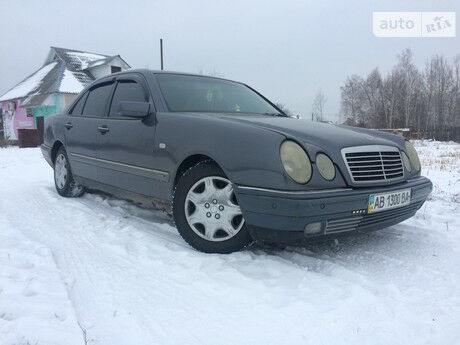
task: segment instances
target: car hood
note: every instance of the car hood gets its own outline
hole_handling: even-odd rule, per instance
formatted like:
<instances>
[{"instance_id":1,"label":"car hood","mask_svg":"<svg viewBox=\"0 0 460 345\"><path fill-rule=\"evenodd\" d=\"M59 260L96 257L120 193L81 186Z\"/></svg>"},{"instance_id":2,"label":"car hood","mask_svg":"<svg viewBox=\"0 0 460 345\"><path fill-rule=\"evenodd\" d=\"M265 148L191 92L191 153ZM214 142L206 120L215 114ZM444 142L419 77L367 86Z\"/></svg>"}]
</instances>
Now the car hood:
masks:
<instances>
[{"instance_id":1,"label":"car hood","mask_svg":"<svg viewBox=\"0 0 460 345\"><path fill-rule=\"evenodd\" d=\"M339 150L345 147L368 145L387 145L403 148L404 138L395 135L377 131L347 126L314 122L287 117L283 117L252 115L219 115L224 121L234 121L278 132L288 138L319 147L330 150L332 148Z\"/></svg>"}]
</instances>

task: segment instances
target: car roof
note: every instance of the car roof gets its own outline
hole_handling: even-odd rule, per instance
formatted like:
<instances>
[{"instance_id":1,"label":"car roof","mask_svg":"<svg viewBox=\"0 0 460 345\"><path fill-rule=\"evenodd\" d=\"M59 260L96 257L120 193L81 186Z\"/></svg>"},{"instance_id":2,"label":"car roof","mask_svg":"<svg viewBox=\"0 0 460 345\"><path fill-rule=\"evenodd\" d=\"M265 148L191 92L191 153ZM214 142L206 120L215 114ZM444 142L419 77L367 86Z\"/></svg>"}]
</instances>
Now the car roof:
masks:
<instances>
[{"instance_id":1,"label":"car roof","mask_svg":"<svg viewBox=\"0 0 460 345\"><path fill-rule=\"evenodd\" d=\"M151 74L151 73L156 74L166 74L183 75L188 76L203 77L216 79L233 82L241 84L241 82L224 78L194 73L192 73L177 71L153 70L144 68L141 68L137 69L132 69L120 72L114 73L108 76L102 77L104 78L121 75L132 73Z\"/></svg>"}]
</instances>

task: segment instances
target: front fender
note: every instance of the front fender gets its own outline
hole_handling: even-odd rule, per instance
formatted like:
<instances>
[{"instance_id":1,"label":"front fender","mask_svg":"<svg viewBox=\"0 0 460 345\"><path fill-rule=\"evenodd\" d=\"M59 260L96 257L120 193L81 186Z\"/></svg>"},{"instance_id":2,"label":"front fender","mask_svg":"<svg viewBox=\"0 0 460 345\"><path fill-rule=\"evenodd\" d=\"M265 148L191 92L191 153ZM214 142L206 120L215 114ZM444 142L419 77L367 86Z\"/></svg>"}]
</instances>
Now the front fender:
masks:
<instances>
[{"instance_id":1,"label":"front fender","mask_svg":"<svg viewBox=\"0 0 460 345\"><path fill-rule=\"evenodd\" d=\"M158 150L157 161L162 170L175 172L180 164L188 157L198 154L208 156L219 164L229 179L234 183L240 185L287 190L307 190L315 188L331 188L344 185L341 175L337 174L336 180L329 182L324 181L314 169L311 181L304 185L297 184L286 174L282 165L279 153L280 144L287 138L280 133L269 129L226 120L217 116L205 115L198 115L183 113L157 113L156 147L163 143L166 149Z\"/></svg>"},{"instance_id":2,"label":"front fender","mask_svg":"<svg viewBox=\"0 0 460 345\"><path fill-rule=\"evenodd\" d=\"M273 183L283 184L283 178L279 164L279 145L285 139L282 135L269 131L233 123L226 123L222 120L209 117L202 119L197 116L178 113L157 113L156 147L163 143L166 150L159 150L157 156L158 164L163 170L175 172L180 163L188 157L198 154L207 156L216 161L233 183L249 183L253 185L265 184L267 180Z\"/></svg>"}]
</instances>

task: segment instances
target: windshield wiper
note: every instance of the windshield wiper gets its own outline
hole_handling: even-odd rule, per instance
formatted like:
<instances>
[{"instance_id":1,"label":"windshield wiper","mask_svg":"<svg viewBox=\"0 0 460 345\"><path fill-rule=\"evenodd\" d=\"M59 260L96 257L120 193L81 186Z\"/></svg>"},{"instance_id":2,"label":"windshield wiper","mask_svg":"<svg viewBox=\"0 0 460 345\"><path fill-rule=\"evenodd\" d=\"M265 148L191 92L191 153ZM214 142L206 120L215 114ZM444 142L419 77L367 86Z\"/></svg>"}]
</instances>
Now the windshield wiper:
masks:
<instances>
[{"instance_id":1,"label":"windshield wiper","mask_svg":"<svg viewBox=\"0 0 460 345\"><path fill-rule=\"evenodd\" d=\"M280 113L276 112L272 113L269 113L267 112L262 114L272 116L279 117L288 117L287 115Z\"/></svg>"}]
</instances>

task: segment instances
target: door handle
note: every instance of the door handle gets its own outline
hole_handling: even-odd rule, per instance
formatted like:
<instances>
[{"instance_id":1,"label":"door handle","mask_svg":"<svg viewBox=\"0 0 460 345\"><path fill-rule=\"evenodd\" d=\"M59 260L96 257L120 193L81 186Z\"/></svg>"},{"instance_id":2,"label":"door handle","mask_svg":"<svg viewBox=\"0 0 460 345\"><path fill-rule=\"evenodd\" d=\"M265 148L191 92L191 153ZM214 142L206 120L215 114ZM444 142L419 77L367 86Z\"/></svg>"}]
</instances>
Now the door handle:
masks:
<instances>
[{"instance_id":1,"label":"door handle","mask_svg":"<svg viewBox=\"0 0 460 345\"><path fill-rule=\"evenodd\" d=\"M97 126L99 127L97 128L100 133L103 134L104 134L109 131L109 128L105 125L101 126Z\"/></svg>"},{"instance_id":2,"label":"door handle","mask_svg":"<svg viewBox=\"0 0 460 345\"><path fill-rule=\"evenodd\" d=\"M70 130L73 126L71 122L67 122L65 125L66 129Z\"/></svg>"}]
</instances>

